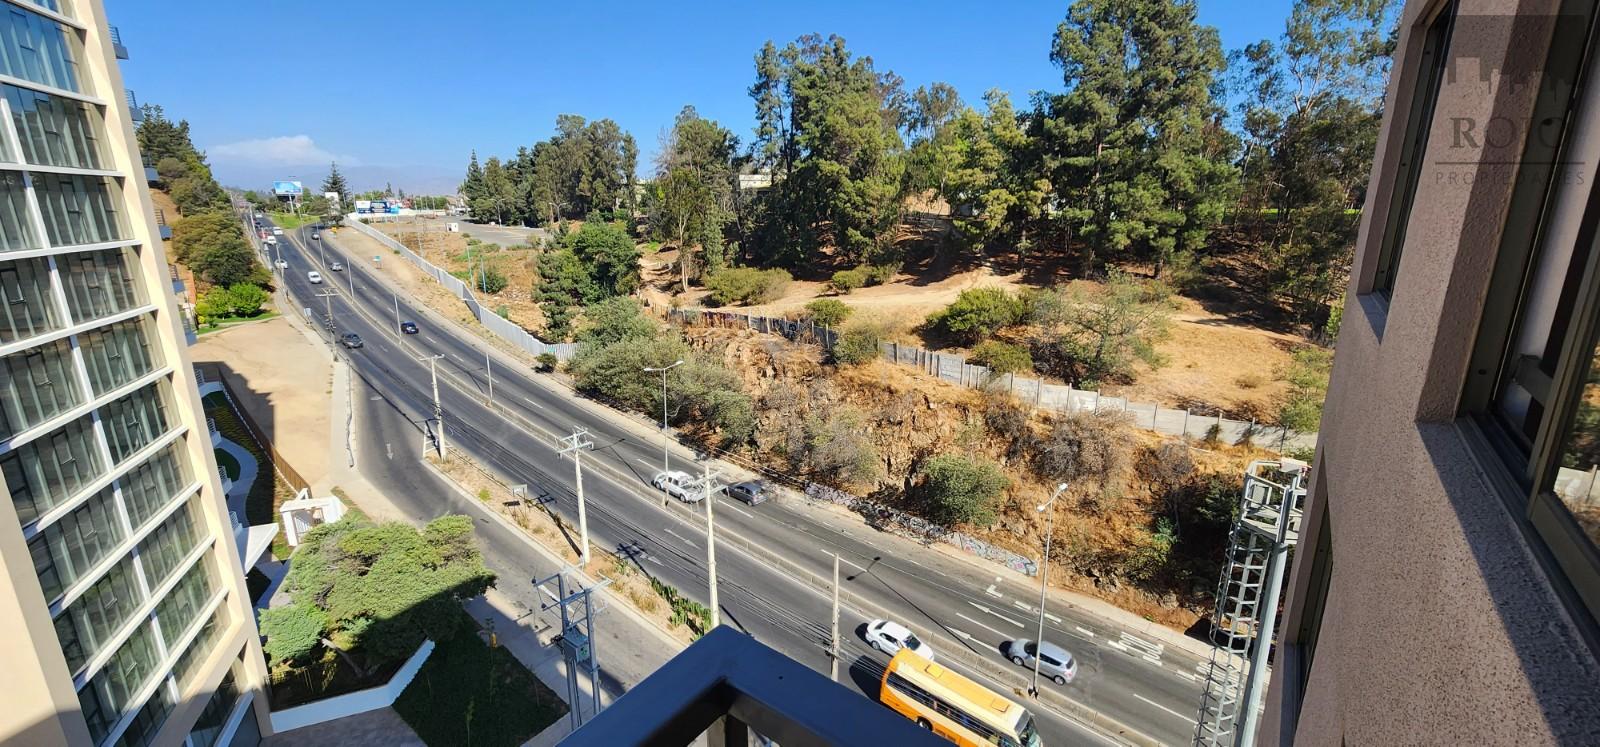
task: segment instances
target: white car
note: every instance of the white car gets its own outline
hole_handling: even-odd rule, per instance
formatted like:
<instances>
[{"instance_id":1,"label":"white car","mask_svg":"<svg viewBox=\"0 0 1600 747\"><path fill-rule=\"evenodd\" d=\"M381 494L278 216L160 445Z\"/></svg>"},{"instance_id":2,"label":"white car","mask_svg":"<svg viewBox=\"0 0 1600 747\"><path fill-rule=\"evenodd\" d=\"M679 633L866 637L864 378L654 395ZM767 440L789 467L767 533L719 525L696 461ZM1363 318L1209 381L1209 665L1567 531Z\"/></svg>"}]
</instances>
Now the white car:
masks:
<instances>
[{"instance_id":1,"label":"white car","mask_svg":"<svg viewBox=\"0 0 1600 747\"><path fill-rule=\"evenodd\" d=\"M283 230L277 227L273 227L273 232L274 236L283 235Z\"/></svg>"},{"instance_id":2,"label":"white car","mask_svg":"<svg viewBox=\"0 0 1600 747\"><path fill-rule=\"evenodd\" d=\"M935 661L935 653L928 644L922 641L908 628L896 622L878 619L870 622L866 627L865 636L868 643L874 648L891 656L903 649L909 649L930 661Z\"/></svg>"},{"instance_id":3,"label":"white car","mask_svg":"<svg viewBox=\"0 0 1600 747\"><path fill-rule=\"evenodd\" d=\"M264 238L264 243L271 245L275 245L278 243L275 236L268 236Z\"/></svg>"},{"instance_id":4,"label":"white car","mask_svg":"<svg viewBox=\"0 0 1600 747\"><path fill-rule=\"evenodd\" d=\"M275 261L274 265L279 269L287 269L288 266L286 261L280 259Z\"/></svg>"},{"instance_id":5,"label":"white car","mask_svg":"<svg viewBox=\"0 0 1600 747\"><path fill-rule=\"evenodd\" d=\"M693 489L694 478L682 471L667 471L657 473L652 480L652 484L657 488L682 501L692 503L703 499L703 494Z\"/></svg>"},{"instance_id":6,"label":"white car","mask_svg":"<svg viewBox=\"0 0 1600 747\"><path fill-rule=\"evenodd\" d=\"M307 275L309 282L316 284L320 284L323 282L323 278L319 272L315 271L310 271Z\"/></svg>"}]
</instances>

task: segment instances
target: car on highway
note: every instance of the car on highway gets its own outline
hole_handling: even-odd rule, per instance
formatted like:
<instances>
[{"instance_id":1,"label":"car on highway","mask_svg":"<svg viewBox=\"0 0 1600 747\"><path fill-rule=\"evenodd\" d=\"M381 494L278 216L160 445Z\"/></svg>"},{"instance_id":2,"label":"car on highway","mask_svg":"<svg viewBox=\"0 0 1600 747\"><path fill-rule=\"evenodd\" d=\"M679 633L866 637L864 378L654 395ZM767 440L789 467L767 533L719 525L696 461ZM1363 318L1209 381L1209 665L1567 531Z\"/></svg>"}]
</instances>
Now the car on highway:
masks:
<instances>
[{"instance_id":1,"label":"car on highway","mask_svg":"<svg viewBox=\"0 0 1600 747\"><path fill-rule=\"evenodd\" d=\"M264 243L271 245L275 245L278 243L276 237L268 235L264 237Z\"/></svg>"},{"instance_id":2,"label":"car on highway","mask_svg":"<svg viewBox=\"0 0 1600 747\"><path fill-rule=\"evenodd\" d=\"M419 328L413 321L403 321L400 326L401 330L404 334L413 335L419 333Z\"/></svg>"},{"instance_id":3,"label":"car on highway","mask_svg":"<svg viewBox=\"0 0 1600 747\"><path fill-rule=\"evenodd\" d=\"M323 281L323 277L318 271L309 271L307 274L307 279L314 284L321 284Z\"/></svg>"},{"instance_id":4,"label":"car on highway","mask_svg":"<svg viewBox=\"0 0 1600 747\"><path fill-rule=\"evenodd\" d=\"M880 619L875 619L867 624L865 631L865 638L872 647L891 656L903 649L908 649L930 661L935 661L934 651L928 644L917 637L909 628L896 622Z\"/></svg>"},{"instance_id":5,"label":"car on highway","mask_svg":"<svg viewBox=\"0 0 1600 747\"><path fill-rule=\"evenodd\" d=\"M355 333L344 333L340 339L340 343L343 347L353 349L358 348L362 348L364 344L359 335Z\"/></svg>"},{"instance_id":6,"label":"car on highway","mask_svg":"<svg viewBox=\"0 0 1600 747\"><path fill-rule=\"evenodd\" d=\"M685 472L673 470L657 473L652 480L653 486L682 501L691 503L700 501L703 497L700 492L694 490L692 484L695 479Z\"/></svg>"},{"instance_id":7,"label":"car on highway","mask_svg":"<svg viewBox=\"0 0 1600 747\"><path fill-rule=\"evenodd\" d=\"M1064 649L1047 641L1040 645L1029 639L1018 639L1006 643L1004 653L1015 665L1030 670L1034 669L1036 658L1039 666L1039 673L1059 685L1065 685L1075 680L1078 669L1077 663L1072 655Z\"/></svg>"},{"instance_id":8,"label":"car on highway","mask_svg":"<svg viewBox=\"0 0 1600 747\"><path fill-rule=\"evenodd\" d=\"M314 231L311 236L311 240L320 240L320 232Z\"/></svg>"},{"instance_id":9,"label":"car on highway","mask_svg":"<svg viewBox=\"0 0 1600 747\"><path fill-rule=\"evenodd\" d=\"M769 497L769 491L764 483L757 481L747 481L731 485L726 488L727 495L752 506L765 502Z\"/></svg>"},{"instance_id":10,"label":"car on highway","mask_svg":"<svg viewBox=\"0 0 1600 747\"><path fill-rule=\"evenodd\" d=\"M283 230L279 227L274 227L272 230L273 235L277 236L283 234Z\"/></svg>"},{"instance_id":11,"label":"car on highway","mask_svg":"<svg viewBox=\"0 0 1600 747\"><path fill-rule=\"evenodd\" d=\"M285 269L289 266L286 261L280 259L275 261L274 265L279 269Z\"/></svg>"},{"instance_id":12,"label":"car on highway","mask_svg":"<svg viewBox=\"0 0 1600 747\"><path fill-rule=\"evenodd\" d=\"M342 262L336 261L332 261L329 266L330 271L338 272L344 270L344 266Z\"/></svg>"}]
</instances>

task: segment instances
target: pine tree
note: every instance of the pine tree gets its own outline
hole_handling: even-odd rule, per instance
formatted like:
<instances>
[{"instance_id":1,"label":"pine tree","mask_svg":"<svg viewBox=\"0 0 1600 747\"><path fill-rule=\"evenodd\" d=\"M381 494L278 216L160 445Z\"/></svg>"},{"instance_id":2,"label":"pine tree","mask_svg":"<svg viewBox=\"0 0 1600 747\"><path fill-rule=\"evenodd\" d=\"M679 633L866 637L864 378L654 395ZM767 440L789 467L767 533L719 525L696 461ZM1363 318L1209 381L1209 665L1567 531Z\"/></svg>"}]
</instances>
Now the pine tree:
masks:
<instances>
[{"instance_id":1,"label":"pine tree","mask_svg":"<svg viewBox=\"0 0 1600 747\"><path fill-rule=\"evenodd\" d=\"M484 176L475 151L473 149L470 159L465 178L460 187L460 191L473 218L481 219L485 217L478 212L481 201L485 195Z\"/></svg>"},{"instance_id":2,"label":"pine tree","mask_svg":"<svg viewBox=\"0 0 1600 747\"><path fill-rule=\"evenodd\" d=\"M336 162L330 164L330 170L322 185L321 191L325 193L332 192L338 195L342 203L348 195L348 185L344 176L339 170Z\"/></svg>"}]
</instances>

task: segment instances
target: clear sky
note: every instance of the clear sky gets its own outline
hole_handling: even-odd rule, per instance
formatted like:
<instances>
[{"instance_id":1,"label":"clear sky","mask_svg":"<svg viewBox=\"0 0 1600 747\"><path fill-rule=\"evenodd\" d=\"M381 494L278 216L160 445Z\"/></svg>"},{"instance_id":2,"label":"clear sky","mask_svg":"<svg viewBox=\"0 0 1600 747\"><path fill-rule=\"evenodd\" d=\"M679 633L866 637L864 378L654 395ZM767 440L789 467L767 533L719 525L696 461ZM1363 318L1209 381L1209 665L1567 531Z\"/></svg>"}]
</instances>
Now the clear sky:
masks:
<instances>
[{"instance_id":1,"label":"clear sky","mask_svg":"<svg viewBox=\"0 0 1600 747\"><path fill-rule=\"evenodd\" d=\"M1009 92L1020 106L1031 91L1060 89L1060 74L1048 59L1049 42L1069 3L1014 0L812 0L723 2L683 0L629 0L551 3L544 0L443 2L319 0L274 0L270 2L191 2L179 0L106 0L107 11L132 55L123 65L125 81L143 103L161 104L170 117L189 119L196 145L207 151L222 183L252 188L286 176L319 183L330 159L337 159L359 190L389 182L408 191L454 191L471 150L502 157L551 134L557 113L614 119L639 141L641 174L650 172L659 137L685 103L749 140L754 108L745 92L753 78L753 56L768 38L780 46L804 33L840 34L851 50L904 77L908 89L935 81L951 82L972 103L995 86ZM1292 0L1199 0L1201 22L1218 27L1225 51L1280 34Z\"/></svg>"}]
</instances>

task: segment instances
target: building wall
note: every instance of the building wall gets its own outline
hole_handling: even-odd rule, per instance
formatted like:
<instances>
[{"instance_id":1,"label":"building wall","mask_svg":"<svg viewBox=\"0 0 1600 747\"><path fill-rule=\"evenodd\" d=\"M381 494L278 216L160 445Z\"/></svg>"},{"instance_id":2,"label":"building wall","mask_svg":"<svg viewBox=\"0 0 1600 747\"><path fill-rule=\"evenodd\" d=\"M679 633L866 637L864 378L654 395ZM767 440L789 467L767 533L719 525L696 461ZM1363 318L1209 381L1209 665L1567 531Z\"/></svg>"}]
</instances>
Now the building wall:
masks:
<instances>
[{"instance_id":1,"label":"building wall","mask_svg":"<svg viewBox=\"0 0 1600 747\"><path fill-rule=\"evenodd\" d=\"M1293 572L1260 741L1305 744L1502 744L1595 743L1600 737L1600 666L1591 647L1593 622L1564 595L1526 530L1501 497L1503 468L1485 456L1462 409L1472 356L1517 179L1525 170L1520 143L1458 138L1457 123L1525 120L1539 91L1536 78L1550 44L1557 2L1462 0L1450 44L1451 67L1441 86L1391 299L1373 289L1390 203L1398 198L1407 104L1419 91L1424 26L1442 3L1411 0L1406 6L1337 349L1303 533ZM1331 554L1325 604L1318 615L1315 549L1328 533ZM1585 177L1592 185L1599 149L1588 155Z\"/></svg>"},{"instance_id":2,"label":"building wall","mask_svg":"<svg viewBox=\"0 0 1600 747\"><path fill-rule=\"evenodd\" d=\"M200 606L194 620L161 615L160 601L175 601L180 586L165 594L144 574L156 565L135 547L138 584L156 605L139 625L162 626L153 638L159 655L153 672L134 681L104 739L107 743L137 731L151 743L182 744L200 718L212 723L245 707L266 728L265 670L234 537L209 439L181 320L171 290L166 261L104 8L99 0L60 2L61 16L46 1L0 0L0 11L28 13L65 26L76 66L78 89L104 117L97 131L104 170L115 175L76 172L87 179L110 178L121 187L112 204L124 219L120 242L92 245L110 252L114 243L129 245L131 280L153 310L139 315L155 367L172 369L155 382L165 406L168 434L184 428L175 443L188 465L183 484L199 484L192 502L197 547L209 542L195 566L171 572L179 585L210 563L212 595L223 594L217 607ZM46 526L67 521L56 509L21 517L17 505L19 486L0 478L12 499L0 507L0 628L8 632L6 647L0 647L0 670L6 673L7 708L0 709L0 741L9 744L92 744L73 676L27 542ZM131 457L116 466L105 465L98 477L114 479L109 505L126 528L130 525L125 488L140 463ZM53 302L70 315L73 309L61 301L65 256L79 249L59 249L42 234L37 247L19 253L44 257L51 267ZM8 122L0 129L14 163L0 163L0 176L25 170L31 186L51 169L38 163L20 167L17 129ZM90 659L82 679L110 669L130 639L115 631ZM60 617L90 596L76 591L109 573L100 561L70 583ZM0 442L0 460L22 437L42 444L54 422L47 419ZM85 330L68 338L74 375L86 380ZM104 448L111 423L104 402L93 407L95 440ZM0 354L18 353L55 332L0 343ZM191 631L203 615L214 615L215 625L168 639L174 622ZM23 74L2 81L29 90L47 90ZM159 699L171 705L146 712L165 716L141 721L133 716ZM155 530L136 533L121 543L154 543ZM235 684L212 704L213 696L225 678ZM182 661L189 667L181 680L167 675ZM102 398L90 386L80 407ZM36 218L43 210L35 199L28 206ZM56 505L84 500L77 494ZM0 264L18 253L0 253ZM205 733L214 737L225 723ZM112 661L98 661L113 649Z\"/></svg>"}]
</instances>

